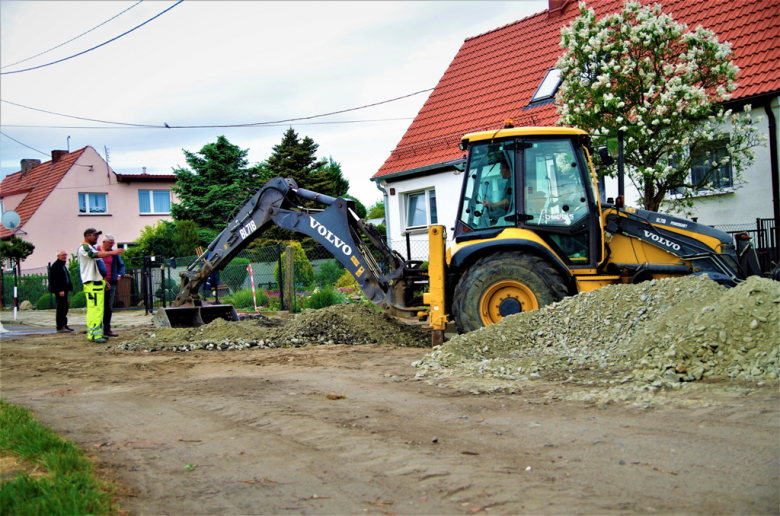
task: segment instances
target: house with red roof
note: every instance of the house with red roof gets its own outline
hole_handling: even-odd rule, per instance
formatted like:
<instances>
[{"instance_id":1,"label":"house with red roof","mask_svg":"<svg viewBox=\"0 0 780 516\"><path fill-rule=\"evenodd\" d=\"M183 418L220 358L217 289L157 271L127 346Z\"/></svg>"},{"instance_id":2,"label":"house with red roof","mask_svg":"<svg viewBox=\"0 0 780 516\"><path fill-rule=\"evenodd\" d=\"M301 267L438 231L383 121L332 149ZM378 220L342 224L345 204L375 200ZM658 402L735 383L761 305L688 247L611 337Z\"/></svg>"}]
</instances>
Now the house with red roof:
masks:
<instances>
[{"instance_id":1,"label":"house with red roof","mask_svg":"<svg viewBox=\"0 0 780 516\"><path fill-rule=\"evenodd\" d=\"M392 153L372 178L384 193L389 240L401 240L409 233L411 239L426 240L428 225L438 223L450 228L455 224L466 156L457 146L465 133L501 128L506 120L513 120L515 126L553 126L558 120L553 99L560 81L553 66L563 51L559 45L561 28L579 15L577 2L569 0L549 0L549 8L534 15L467 39ZM719 40L731 42L734 62L739 68L738 88L726 106L735 110L751 105L753 118L762 117L759 128L768 138L768 146L755 148L756 163L742 174L747 183L740 188L726 187L713 191L702 192L696 203L694 216L702 223L713 225L756 223L756 218L780 220L777 117L780 88L780 6L776 0L660 0L663 10L692 29L701 25L715 32ZM625 0L587 0L587 6L595 10L597 18L622 10ZM631 191L627 180L626 203L638 205L639 192ZM617 185L608 179L606 196L616 197ZM427 256L426 246L418 245L419 254Z\"/></svg>"},{"instance_id":2,"label":"house with red roof","mask_svg":"<svg viewBox=\"0 0 780 516\"><path fill-rule=\"evenodd\" d=\"M44 267L55 260L58 248L74 253L83 239L83 231L93 226L104 233L114 235L119 246L125 247L140 236L143 227L156 223L158 219L171 220L170 207L173 196L170 188L175 182L175 175L129 174L116 174L109 165L90 145L72 152L57 150L51 152L52 159L46 162L36 159L21 159L21 171L7 175L0 183L0 212L15 211L20 216L20 225L12 231L0 226L0 241L16 236L34 244L36 249L22 264L22 271Z\"/></svg>"}]
</instances>

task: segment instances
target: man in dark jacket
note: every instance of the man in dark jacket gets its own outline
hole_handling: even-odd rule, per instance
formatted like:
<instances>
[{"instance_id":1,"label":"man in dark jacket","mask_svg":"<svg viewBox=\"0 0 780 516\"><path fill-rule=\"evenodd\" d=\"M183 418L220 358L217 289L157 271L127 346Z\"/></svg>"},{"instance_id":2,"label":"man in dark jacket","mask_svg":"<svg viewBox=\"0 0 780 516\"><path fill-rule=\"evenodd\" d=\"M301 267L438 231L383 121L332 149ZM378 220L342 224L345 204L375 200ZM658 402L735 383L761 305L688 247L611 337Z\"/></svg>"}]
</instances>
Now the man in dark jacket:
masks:
<instances>
[{"instance_id":1,"label":"man in dark jacket","mask_svg":"<svg viewBox=\"0 0 780 516\"><path fill-rule=\"evenodd\" d=\"M126 274L126 270L125 265L120 255L103 258L107 268L105 297L104 298L103 335L110 337L116 337L119 335L111 330L111 320L113 312L113 307L119 279ZM112 251L115 243L115 239L113 235L105 234L103 238L101 251Z\"/></svg>"},{"instance_id":2,"label":"man in dark jacket","mask_svg":"<svg viewBox=\"0 0 780 516\"><path fill-rule=\"evenodd\" d=\"M67 315L69 307L68 292L73 291L73 286L68 273L67 264L67 253L63 250L59 250L57 254L57 259L51 266L51 273L50 288L51 292L55 294L56 300L56 324L57 332L62 333L67 333L75 331L67 325Z\"/></svg>"}]
</instances>

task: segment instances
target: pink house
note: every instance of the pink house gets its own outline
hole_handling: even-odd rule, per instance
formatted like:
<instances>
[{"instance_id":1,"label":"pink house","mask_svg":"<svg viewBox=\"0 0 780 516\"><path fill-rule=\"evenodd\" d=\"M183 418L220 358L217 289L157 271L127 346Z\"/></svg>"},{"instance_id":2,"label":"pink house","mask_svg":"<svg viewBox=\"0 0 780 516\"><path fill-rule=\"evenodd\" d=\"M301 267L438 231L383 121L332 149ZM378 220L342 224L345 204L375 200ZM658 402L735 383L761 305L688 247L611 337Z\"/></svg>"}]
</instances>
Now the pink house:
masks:
<instances>
[{"instance_id":1,"label":"pink house","mask_svg":"<svg viewBox=\"0 0 780 516\"><path fill-rule=\"evenodd\" d=\"M56 260L56 251L61 248L73 254L83 239L83 230L92 227L115 236L118 244L124 246L136 239L144 227L156 223L158 219L171 220L170 205L175 199L170 187L175 183L175 175L127 174L116 174L91 146L71 152L56 150L52 151L52 160L43 163L35 159L21 160L21 171L6 176L0 184L0 212L15 210L20 216L20 226L14 230L17 236L36 245L34 253L22 263L22 271L42 267ZM14 232L0 226L0 240L9 240Z\"/></svg>"}]
</instances>

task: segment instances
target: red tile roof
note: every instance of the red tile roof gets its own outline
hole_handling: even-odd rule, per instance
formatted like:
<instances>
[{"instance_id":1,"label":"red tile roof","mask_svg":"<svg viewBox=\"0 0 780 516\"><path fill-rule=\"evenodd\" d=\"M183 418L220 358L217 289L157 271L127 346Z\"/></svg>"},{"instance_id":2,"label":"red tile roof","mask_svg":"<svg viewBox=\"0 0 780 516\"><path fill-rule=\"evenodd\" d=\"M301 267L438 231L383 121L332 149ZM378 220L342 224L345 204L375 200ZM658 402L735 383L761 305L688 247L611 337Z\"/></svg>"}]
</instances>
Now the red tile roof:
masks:
<instances>
[{"instance_id":1,"label":"red tile roof","mask_svg":"<svg viewBox=\"0 0 780 516\"><path fill-rule=\"evenodd\" d=\"M20 215L20 229L27 222L85 150L86 147L70 153L64 153L56 163L49 161L32 168L23 178L21 171L6 176L0 184L0 197L29 192L14 210ZM12 231L0 226L0 239L6 239L13 235Z\"/></svg>"},{"instance_id":2,"label":"red tile roof","mask_svg":"<svg viewBox=\"0 0 780 516\"><path fill-rule=\"evenodd\" d=\"M552 103L524 110L549 68L553 67L562 50L559 45L561 27L571 22L578 14L577 2L569 2L558 17L549 17L548 10L466 40L432 93L394 150L374 178L441 163L462 157L457 144L464 133L500 127L506 119L513 119L516 126L553 125L558 118ZM740 69L737 79L739 85L731 99L736 100L780 91L780 7L777 0L663 0L664 11L693 29L700 24L716 33L720 41L732 43L733 61ZM622 9L624 0L589 0L588 7L594 8L597 18Z\"/></svg>"}]
</instances>

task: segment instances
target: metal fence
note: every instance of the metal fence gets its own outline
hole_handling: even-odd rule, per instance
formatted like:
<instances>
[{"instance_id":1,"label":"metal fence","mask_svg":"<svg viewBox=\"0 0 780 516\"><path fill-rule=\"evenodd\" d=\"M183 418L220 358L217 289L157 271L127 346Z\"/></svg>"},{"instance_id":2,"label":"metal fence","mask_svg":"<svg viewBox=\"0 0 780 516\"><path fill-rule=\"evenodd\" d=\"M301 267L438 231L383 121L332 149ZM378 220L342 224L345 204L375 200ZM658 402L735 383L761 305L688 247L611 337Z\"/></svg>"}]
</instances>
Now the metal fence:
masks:
<instances>
[{"instance_id":1,"label":"metal fence","mask_svg":"<svg viewBox=\"0 0 780 516\"><path fill-rule=\"evenodd\" d=\"M215 275L215 282L204 286L201 296L208 301L224 300L231 302L248 292L251 297L252 278L256 290L269 299L264 302L278 309L284 309L279 292L279 270L285 245L279 245L243 250L231 262ZM147 256L126 261L127 277L120 279L115 301L115 309L128 308L143 308L149 311L170 305L178 292L180 273L196 260L197 256L163 258ZM54 295L49 292L49 263L47 267L23 270L17 279L14 271L0 271L2 307L13 307L13 289L15 280L18 285L18 299L20 304L26 300L39 309L53 308L57 305ZM712 226L730 234L748 233L754 240L762 272L769 273L780 261L780 253L775 231L777 220L757 218L755 222ZM311 269L300 282L296 279L296 289L304 295L313 289L335 281L345 271L340 263L321 245L303 247ZM389 246L406 259L428 261L428 241L408 239L388 241ZM83 290L77 267L70 266L69 271L74 288L73 297ZM386 266L378 250L368 246L381 270L386 271Z\"/></svg>"},{"instance_id":2,"label":"metal fence","mask_svg":"<svg viewBox=\"0 0 780 516\"><path fill-rule=\"evenodd\" d=\"M776 239L776 229L778 221L771 218L762 219L758 217L754 222L738 224L713 225L713 227L732 235L740 233L747 233L752 237L756 250L761 271L765 274L770 272L780 264L780 247Z\"/></svg>"}]
</instances>

